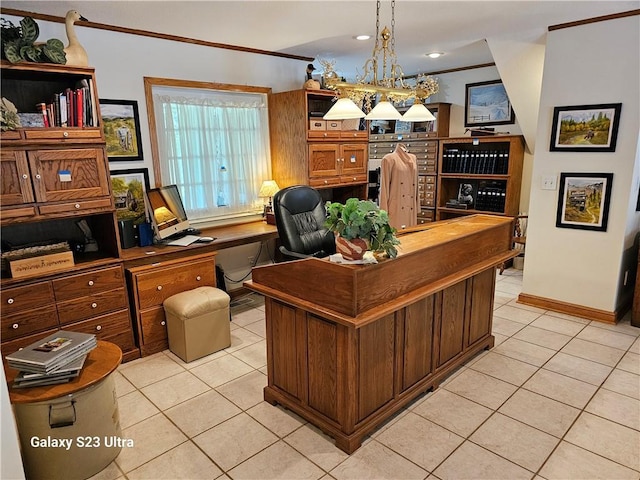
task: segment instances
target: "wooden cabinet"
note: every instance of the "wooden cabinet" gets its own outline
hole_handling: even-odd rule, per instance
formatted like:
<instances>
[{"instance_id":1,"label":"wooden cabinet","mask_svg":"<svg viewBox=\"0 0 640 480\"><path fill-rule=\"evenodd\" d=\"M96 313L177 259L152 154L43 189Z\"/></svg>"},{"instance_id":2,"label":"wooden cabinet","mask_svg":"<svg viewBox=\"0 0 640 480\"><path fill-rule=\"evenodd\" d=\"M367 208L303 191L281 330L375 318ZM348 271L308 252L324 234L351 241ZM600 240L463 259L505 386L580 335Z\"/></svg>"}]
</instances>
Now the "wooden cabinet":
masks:
<instances>
[{"instance_id":1,"label":"wooden cabinet","mask_svg":"<svg viewBox=\"0 0 640 480\"><path fill-rule=\"evenodd\" d=\"M0 197L0 205L5 206L12 206L32 203L34 200L33 191L30 180L30 174L25 152L20 150L8 150L2 149L0 152L0 172L1 176L0 181L2 183ZM35 214L35 209L32 209L32 214Z\"/></svg>"},{"instance_id":2,"label":"wooden cabinet","mask_svg":"<svg viewBox=\"0 0 640 480\"><path fill-rule=\"evenodd\" d=\"M13 279L3 264L1 285L2 309L2 356L6 355L60 329L95 333L98 338L114 342L122 349L125 360L139 357L132 326L123 267L120 258L119 239L103 132L97 121L100 117L95 77L91 68L46 64L11 64L2 61L2 95L14 103L20 113L36 113L36 104L50 102L55 95L84 85L91 93L94 126L54 127L27 127L1 133L0 165L1 169L0 190L3 247L15 248L67 241L74 251L74 265L65 273L48 273L37 276ZM97 248L84 249L85 235L78 225L81 220L91 229Z\"/></svg>"},{"instance_id":3,"label":"wooden cabinet","mask_svg":"<svg viewBox=\"0 0 640 480\"><path fill-rule=\"evenodd\" d=\"M274 178L281 188L293 185L310 185L318 188L327 200L343 201L350 197L366 198L367 182L367 153L368 131L358 129L359 121L335 121L329 122L322 120L322 115L328 111L336 95L335 92L320 90L298 90L272 94L269 101L269 114L271 141L272 169Z\"/></svg>"},{"instance_id":4,"label":"wooden cabinet","mask_svg":"<svg viewBox=\"0 0 640 480\"><path fill-rule=\"evenodd\" d=\"M488 213L500 215L515 216L519 213L520 195L524 155L524 143L523 136L512 136L471 137L442 139L439 142L439 165L437 195L437 219L443 219L475 213Z\"/></svg>"},{"instance_id":5,"label":"wooden cabinet","mask_svg":"<svg viewBox=\"0 0 640 480\"><path fill-rule=\"evenodd\" d=\"M436 117L436 121L424 122L414 122L408 125L403 122L387 121L388 130L395 133L372 133L369 138L369 169L374 170L381 167L382 160L384 156L395 151L399 143L403 144L409 152L415 155L418 169L418 193L420 201L420 210L417 215L417 224L423 224L435 220L438 161L439 137L448 137L449 131L450 103L434 103L425 105ZM382 128L372 122L372 129Z\"/></svg>"},{"instance_id":6,"label":"wooden cabinet","mask_svg":"<svg viewBox=\"0 0 640 480\"><path fill-rule=\"evenodd\" d=\"M139 351L135 345L128 306L123 268L121 263L100 268L87 270L73 275L60 275L45 281L36 281L15 287L3 288L1 298L2 354L5 356L35 340L29 341L35 334L63 329L97 334L98 339L112 341L120 347L125 358L130 359L139 357Z\"/></svg>"},{"instance_id":7,"label":"wooden cabinet","mask_svg":"<svg viewBox=\"0 0 640 480\"><path fill-rule=\"evenodd\" d=\"M168 348L168 341L163 301L172 295L203 286L216 286L215 265L215 253L188 256L180 259L127 268L127 274L129 279L131 306L134 315L138 338L141 350L143 356L158 352Z\"/></svg>"},{"instance_id":8,"label":"wooden cabinet","mask_svg":"<svg viewBox=\"0 0 640 480\"><path fill-rule=\"evenodd\" d=\"M367 151L366 144L309 144L309 185L319 188L351 184L358 185L367 181L366 173L367 169Z\"/></svg>"}]
</instances>

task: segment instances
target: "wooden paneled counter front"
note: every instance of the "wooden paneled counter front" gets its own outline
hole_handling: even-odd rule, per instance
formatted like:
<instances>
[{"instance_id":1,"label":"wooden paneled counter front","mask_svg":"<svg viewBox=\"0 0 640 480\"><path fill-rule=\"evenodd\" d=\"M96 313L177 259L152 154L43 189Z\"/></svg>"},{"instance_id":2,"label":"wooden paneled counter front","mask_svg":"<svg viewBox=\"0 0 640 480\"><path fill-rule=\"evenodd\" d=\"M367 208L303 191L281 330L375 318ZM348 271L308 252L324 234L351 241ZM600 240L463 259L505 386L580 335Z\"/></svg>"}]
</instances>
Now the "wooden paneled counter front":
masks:
<instances>
[{"instance_id":1,"label":"wooden paneled counter front","mask_svg":"<svg viewBox=\"0 0 640 480\"><path fill-rule=\"evenodd\" d=\"M266 316L268 384L264 391L265 400L273 404L279 403L297 413L336 439L336 446L350 454L359 447L364 436L421 393L438 386L451 372L480 351L493 346L495 340L491 334L495 272L495 266L514 256L511 247L511 218L487 215L475 215L431 224L424 230L402 235L398 258L375 265L359 266L337 264L314 258L254 268L251 281L244 285L266 296Z\"/></svg>"}]
</instances>

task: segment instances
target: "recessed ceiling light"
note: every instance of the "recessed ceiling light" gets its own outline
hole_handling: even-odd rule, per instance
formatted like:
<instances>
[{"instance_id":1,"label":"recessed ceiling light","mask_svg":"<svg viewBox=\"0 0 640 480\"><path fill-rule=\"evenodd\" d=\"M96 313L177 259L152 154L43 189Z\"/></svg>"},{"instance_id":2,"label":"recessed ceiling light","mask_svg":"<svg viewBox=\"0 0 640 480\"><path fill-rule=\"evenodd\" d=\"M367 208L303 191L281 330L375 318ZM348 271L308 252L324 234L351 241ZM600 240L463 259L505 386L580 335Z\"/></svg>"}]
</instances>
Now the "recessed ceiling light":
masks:
<instances>
[{"instance_id":1,"label":"recessed ceiling light","mask_svg":"<svg viewBox=\"0 0 640 480\"><path fill-rule=\"evenodd\" d=\"M437 58L445 54L441 52L432 52L427 54L425 54L429 57L433 59Z\"/></svg>"},{"instance_id":2,"label":"recessed ceiling light","mask_svg":"<svg viewBox=\"0 0 640 480\"><path fill-rule=\"evenodd\" d=\"M357 40L363 41L366 40L370 39L372 37L369 35L359 35L355 37L353 37Z\"/></svg>"}]
</instances>

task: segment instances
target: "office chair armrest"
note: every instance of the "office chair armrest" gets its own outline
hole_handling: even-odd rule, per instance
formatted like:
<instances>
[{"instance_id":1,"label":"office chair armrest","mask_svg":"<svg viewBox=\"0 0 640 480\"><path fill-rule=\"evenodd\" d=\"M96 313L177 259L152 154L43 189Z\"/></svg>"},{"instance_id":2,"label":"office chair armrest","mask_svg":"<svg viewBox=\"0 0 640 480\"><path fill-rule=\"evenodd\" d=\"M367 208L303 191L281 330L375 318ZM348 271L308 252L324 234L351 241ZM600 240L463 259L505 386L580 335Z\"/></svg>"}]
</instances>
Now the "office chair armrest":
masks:
<instances>
[{"instance_id":1,"label":"office chair armrest","mask_svg":"<svg viewBox=\"0 0 640 480\"><path fill-rule=\"evenodd\" d=\"M303 259L312 257L312 255L302 254L288 250L284 246L280 246L279 249L281 253L287 256L299 259Z\"/></svg>"}]
</instances>

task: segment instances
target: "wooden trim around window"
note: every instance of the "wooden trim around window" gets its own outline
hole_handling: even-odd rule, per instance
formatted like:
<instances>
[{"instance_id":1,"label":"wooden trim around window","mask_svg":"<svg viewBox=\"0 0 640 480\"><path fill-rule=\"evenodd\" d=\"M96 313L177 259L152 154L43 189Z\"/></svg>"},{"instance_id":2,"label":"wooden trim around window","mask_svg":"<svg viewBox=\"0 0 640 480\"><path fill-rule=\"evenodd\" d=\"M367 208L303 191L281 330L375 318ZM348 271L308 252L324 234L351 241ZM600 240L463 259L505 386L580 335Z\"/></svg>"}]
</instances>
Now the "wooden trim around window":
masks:
<instances>
[{"instance_id":1,"label":"wooden trim around window","mask_svg":"<svg viewBox=\"0 0 640 480\"><path fill-rule=\"evenodd\" d=\"M162 187L162 178L161 174L156 124L153 97L153 87L158 86L212 90L227 91L233 91L247 93L261 93L269 96L273 90L269 87L265 87L229 84L199 81L194 81L153 77L144 77L145 101L147 108L147 113L149 128L154 176L155 187Z\"/></svg>"}]
</instances>

